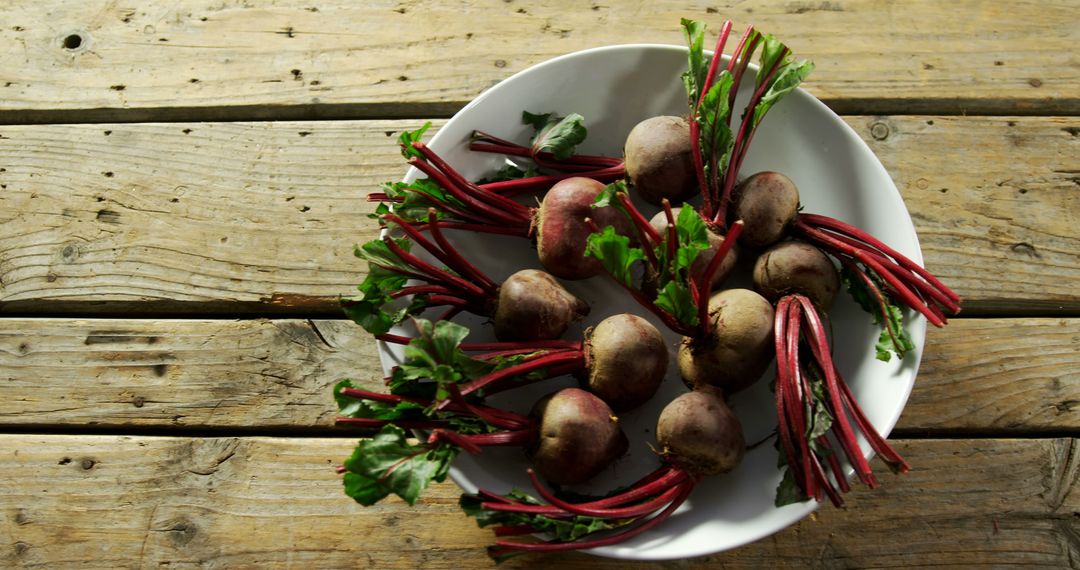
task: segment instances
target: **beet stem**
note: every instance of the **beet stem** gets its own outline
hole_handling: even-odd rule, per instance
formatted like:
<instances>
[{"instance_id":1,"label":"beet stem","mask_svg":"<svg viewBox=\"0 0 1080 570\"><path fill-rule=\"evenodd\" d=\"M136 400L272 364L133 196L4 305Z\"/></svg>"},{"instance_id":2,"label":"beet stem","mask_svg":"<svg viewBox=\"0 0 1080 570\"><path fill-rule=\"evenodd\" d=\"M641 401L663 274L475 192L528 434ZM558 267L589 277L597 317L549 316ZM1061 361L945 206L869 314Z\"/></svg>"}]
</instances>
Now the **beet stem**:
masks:
<instances>
[{"instance_id":1,"label":"beet stem","mask_svg":"<svg viewBox=\"0 0 1080 570\"><path fill-rule=\"evenodd\" d=\"M808 340L815 359L822 370L833 412L833 420L837 430L838 440L862 481L870 488L876 487L877 483L865 458L862 453L842 403L841 390L839 386L839 378L833 365L824 329L818 313L809 299L800 295L794 295L803 308L803 313L809 326L810 332Z\"/></svg>"},{"instance_id":2,"label":"beet stem","mask_svg":"<svg viewBox=\"0 0 1080 570\"><path fill-rule=\"evenodd\" d=\"M745 223L741 220L737 220L728 231L721 245L702 274L698 279L698 290L706 293L698 300L699 324L702 328L702 335L706 336L712 333L712 323L708 316L708 306L712 284L712 280L743 230Z\"/></svg>"},{"instance_id":3,"label":"beet stem","mask_svg":"<svg viewBox=\"0 0 1080 570\"><path fill-rule=\"evenodd\" d=\"M931 273L910 259L896 251L873 236L861 229L836 219L825 216L813 214L800 214L800 217L808 223L827 228L846 234L870 245L896 260L898 264L916 273L946 295L955 303L959 303L962 298L946 286Z\"/></svg>"},{"instance_id":4,"label":"beet stem","mask_svg":"<svg viewBox=\"0 0 1080 570\"><path fill-rule=\"evenodd\" d=\"M337 425L344 425L369 428L380 428L388 424L392 424L403 429L430 429L443 427L447 426L447 422L443 420L384 420L368 418L338 417L334 419Z\"/></svg>"},{"instance_id":5,"label":"beet stem","mask_svg":"<svg viewBox=\"0 0 1080 570\"><path fill-rule=\"evenodd\" d=\"M511 227L529 223L528 217L523 217L500 209L481 200L465 191L448 178L445 174L430 164L416 157L407 161L413 166L420 170L437 184L467 206L475 211L477 216L481 216L490 223ZM498 194L488 193L492 196L498 196ZM525 208L519 204L514 203L519 207Z\"/></svg>"},{"instance_id":6,"label":"beet stem","mask_svg":"<svg viewBox=\"0 0 1080 570\"><path fill-rule=\"evenodd\" d=\"M511 341L503 342L477 343L463 343L459 346L466 351L499 351L520 350L535 351L561 349L571 349L582 350L583 346L582 341L557 339L550 340Z\"/></svg>"},{"instance_id":7,"label":"beet stem","mask_svg":"<svg viewBox=\"0 0 1080 570\"><path fill-rule=\"evenodd\" d=\"M712 205L711 192L707 184L700 142L701 137L699 121L702 107L707 93L714 82L719 62L722 58L724 48L732 27L732 21L726 20L723 25L716 44L710 66L701 89L698 100L693 109L693 115L690 122L690 134L695 173L698 179L699 191L703 199L703 210L710 218L712 213ZM710 137L714 136L710 132Z\"/></svg>"},{"instance_id":8,"label":"beet stem","mask_svg":"<svg viewBox=\"0 0 1080 570\"><path fill-rule=\"evenodd\" d=\"M654 512L670 502L681 490L679 483L661 491L659 495L642 503L627 507L600 509L584 507L562 500L545 487L533 470L529 469L530 478L534 487L544 500L546 500L554 506L575 515L607 519L637 518Z\"/></svg>"},{"instance_id":9,"label":"beet stem","mask_svg":"<svg viewBox=\"0 0 1080 570\"><path fill-rule=\"evenodd\" d=\"M646 253L656 271L660 270L655 254L652 250L663 241L661 236L644 217L641 213L634 205L627 194L624 192L618 192L617 197L628 213L640 237L642 248Z\"/></svg>"},{"instance_id":10,"label":"beet stem","mask_svg":"<svg viewBox=\"0 0 1080 570\"><path fill-rule=\"evenodd\" d=\"M929 308L936 309L934 305L925 301L926 296L931 298L954 315L960 313L960 306L942 291L938 289L931 283L919 277L917 273L913 272L878 250L869 247L866 243L846 235L825 229L829 236L841 241L856 249L861 250L892 272L905 283L914 287L918 295Z\"/></svg>"},{"instance_id":11,"label":"beet stem","mask_svg":"<svg viewBox=\"0 0 1080 570\"><path fill-rule=\"evenodd\" d=\"M496 294L498 286L482 271L460 254L454 246L448 242L438 225L436 212L434 208L429 208L428 225L432 236L452 263L448 265L463 276L468 276L479 282L481 287L490 295Z\"/></svg>"},{"instance_id":12,"label":"beet stem","mask_svg":"<svg viewBox=\"0 0 1080 570\"><path fill-rule=\"evenodd\" d=\"M550 366L573 363L584 369L585 361L582 351L560 351L495 371L462 385L461 392L462 396L468 395L502 380L524 374Z\"/></svg>"},{"instance_id":13,"label":"beet stem","mask_svg":"<svg viewBox=\"0 0 1080 570\"><path fill-rule=\"evenodd\" d=\"M893 288L897 300L924 315L930 323L939 327L944 326L945 321L928 308L927 304L908 288L896 275L889 271L864 250L855 247L836 239L821 231L806 224L800 215L796 220L794 226L800 233L828 249L848 255L863 263L885 280L887 284Z\"/></svg>"},{"instance_id":14,"label":"beet stem","mask_svg":"<svg viewBox=\"0 0 1080 570\"><path fill-rule=\"evenodd\" d=\"M687 480L678 487L680 491L664 510L653 517L631 529L621 531L603 538L571 542L524 543L512 541L497 541L495 547L491 550L496 556L500 551L505 553L513 551L546 552L576 550L594 548L615 544L641 534L654 527L670 517L686 499L694 488L694 480Z\"/></svg>"},{"instance_id":15,"label":"beet stem","mask_svg":"<svg viewBox=\"0 0 1080 570\"><path fill-rule=\"evenodd\" d=\"M441 229L458 230L501 235L505 235L526 238L530 237L530 226L523 225L507 226L491 225L487 223L474 223L439 220L437 223ZM429 224L412 224L419 231L425 231L429 229Z\"/></svg>"},{"instance_id":16,"label":"beet stem","mask_svg":"<svg viewBox=\"0 0 1080 570\"><path fill-rule=\"evenodd\" d=\"M383 241L394 254L405 263L429 276L427 280L441 282L468 293L486 298L487 294L482 288L458 276L434 266L403 249L389 236L384 236ZM433 245L424 238L423 242L416 242L422 246L426 244Z\"/></svg>"},{"instance_id":17,"label":"beet stem","mask_svg":"<svg viewBox=\"0 0 1080 570\"><path fill-rule=\"evenodd\" d=\"M750 130L752 119L753 111L760 102L769 84L773 79L781 66L789 51L785 48L755 90L747 106L738 132L734 141L734 145L724 177L718 212L713 221L723 227L726 223L727 211L730 205L732 192L744 159L757 126Z\"/></svg>"},{"instance_id":18,"label":"beet stem","mask_svg":"<svg viewBox=\"0 0 1080 570\"><path fill-rule=\"evenodd\" d=\"M461 192L475 198L482 203L494 209L501 208L507 214L525 221L531 219L531 213L529 208L506 197L498 194L486 191L468 180L446 162L426 145L420 142L413 142L412 147L421 153L424 157L428 161L454 183Z\"/></svg>"}]
</instances>

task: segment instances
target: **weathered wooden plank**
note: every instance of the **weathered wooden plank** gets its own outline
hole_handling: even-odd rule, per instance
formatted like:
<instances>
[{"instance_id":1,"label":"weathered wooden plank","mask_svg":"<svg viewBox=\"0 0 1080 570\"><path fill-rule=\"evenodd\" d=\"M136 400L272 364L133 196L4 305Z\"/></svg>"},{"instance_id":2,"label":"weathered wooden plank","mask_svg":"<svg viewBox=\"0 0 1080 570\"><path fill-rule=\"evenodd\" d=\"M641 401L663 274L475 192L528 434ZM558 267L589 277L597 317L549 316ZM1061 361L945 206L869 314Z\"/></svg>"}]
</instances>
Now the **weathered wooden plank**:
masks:
<instances>
[{"instance_id":1,"label":"weathered wooden plank","mask_svg":"<svg viewBox=\"0 0 1080 570\"><path fill-rule=\"evenodd\" d=\"M705 18L716 30L724 17L777 33L799 54L818 63L808 89L844 113L1009 113L1074 114L1080 111L1080 77L1072 53L1080 34L1074 25L1076 1L994 3L921 1L899 5L881 0L730 2L629 2L573 5L556 1L529 2L527 6L498 0L427 3L410 1L326 2L277 1L269 3L205 0L180 3L32 2L23 0L8 5L0 40L0 122L43 122L253 119L274 118L425 116L453 111L486 88L514 72L554 56L589 47L629 43L682 44L679 17Z\"/></svg>"},{"instance_id":2,"label":"weathered wooden plank","mask_svg":"<svg viewBox=\"0 0 1080 570\"><path fill-rule=\"evenodd\" d=\"M330 395L332 384L346 376L379 390L382 376L374 344L358 326L346 321L279 320L215 321L150 321L128 320L8 319L0 329L0 425L26 430L36 427L72 429L219 429L324 433L332 427L335 408ZM897 429L904 433L957 433L962 432L1028 434L1080 429L1080 355L1075 351L1080 334L1080 319L959 319L942 330L931 330L917 383Z\"/></svg>"},{"instance_id":3,"label":"weathered wooden plank","mask_svg":"<svg viewBox=\"0 0 1080 570\"><path fill-rule=\"evenodd\" d=\"M412 121L23 126L0 129L0 312L101 314L142 312L155 314L230 313L337 315L336 300L362 279L363 265L351 256L352 245L375 236L363 195L379 183L402 176L403 163L390 134L420 124ZM967 314L1074 313L1080 310L1080 237L1073 229L1080 223L1077 187L1080 147L1075 118L869 117L846 118L875 149L902 191L920 235L928 266L965 297Z\"/></svg>"},{"instance_id":4,"label":"weathered wooden plank","mask_svg":"<svg viewBox=\"0 0 1080 570\"><path fill-rule=\"evenodd\" d=\"M0 495L0 562L6 567L88 567L139 568L169 566L286 568L295 567L337 567L450 569L492 567L481 547L492 539L456 509L458 490L448 483L431 488L416 508L394 501L365 509L347 500L331 467L351 451L349 440L241 438L213 439L0 435L0 479L6 491ZM854 490L848 510L822 509L818 515L757 543L726 553L695 559L634 565L643 568L806 568L976 566L1075 567L1077 525L1071 440L925 440L899 442L900 451L912 459L916 469L904 477L887 477L878 491ZM570 554L543 559L526 557L507 562L506 568L528 568L542 560L569 568L624 568L627 562Z\"/></svg>"}]
</instances>

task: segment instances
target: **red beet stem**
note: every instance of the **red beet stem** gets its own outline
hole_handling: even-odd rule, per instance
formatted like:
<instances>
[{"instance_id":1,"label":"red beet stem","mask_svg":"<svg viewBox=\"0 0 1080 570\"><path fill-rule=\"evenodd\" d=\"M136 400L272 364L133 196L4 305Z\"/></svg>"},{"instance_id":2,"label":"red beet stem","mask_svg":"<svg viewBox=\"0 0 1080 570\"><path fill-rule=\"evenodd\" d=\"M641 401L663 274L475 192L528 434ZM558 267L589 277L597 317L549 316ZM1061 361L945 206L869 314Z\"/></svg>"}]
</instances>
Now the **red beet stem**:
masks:
<instances>
[{"instance_id":1,"label":"red beet stem","mask_svg":"<svg viewBox=\"0 0 1080 570\"><path fill-rule=\"evenodd\" d=\"M456 445L472 454L479 454L484 446L500 446L525 445L531 436L531 430L524 430L502 431L493 433L464 435L453 431L442 429L434 429L429 437L428 443L433 444L443 441Z\"/></svg>"},{"instance_id":2,"label":"red beet stem","mask_svg":"<svg viewBox=\"0 0 1080 570\"><path fill-rule=\"evenodd\" d=\"M485 233L526 238L530 237L530 227L525 225L509 227L495 225L491 225L486 223L474 223L439 220L437 223L441 229L468 231L480 233ZM418 231L427 231L430 225L425 223L423 224L412 224Z\"/></svg>"},{"instance_id":3,"label":"red beet stem","mask_svg":"<svg viewBox=\"0 0 1080 570\"><path fill-rule=\"evenodd\" d=\"M860 478L869 488L877 487L877 482L868 463L862 453L844 408L841 395L840 381L832 362L824 328L816 309L808 298L801 295L794 296L802 306L804 315L809 326L808 340L813 354L823 373L834 418L834 425L837 429L837 438Z\"/></svg>"},{"instance_id":4,"label":"red beet stem","mask_svg":"<svg viewBox=\"0 0 1080 570\"><path fill-rule=\"evenodd\" d=\"M798 431L802 426L789 424L789 409L792 405L790 401L792 397L788 394L791 384L791 368L787 353L788 323L788 308L791 303L791 297L783 297L777 304L774 320L774 343L776 358L776 372L775 391L776 411L778 422L778 436L787 466L796 481L800 481L805 493L807 488L805 475L802 469L801 453L799 461L796 458L795 445L791 439L798 436Z\"/></svg>"},{"instance_id":5,"label":"red beet stem","mask_svg":"<svg viewBox=\"0 0 1080 570\"><path fill-rule=\"evenodd\" d=\"M426 280L440 282L462 291L485 299L488 294L480 287L458 276L443 270L423 260L400 247L390 236L386 236L382 239L392 253L402 261L427 276ZM431 244L425 239L417 244L424 246L424 242Z\"/></svg>"},{"instance_id":6,"label":"red beet stem","mask_svg":"<svg viewBox=\"0 0 1080 570\"><path fill-rule=\"evenodd\" d=\"M367 418L337 417L334 422L338 425L346 425L358 427L375 428L380 428L388 424L392 424L403 429L428 429L439 428L447 426L447 422L442 420L384 420Z\"/></svg>"},{"instance_id":7,"label":"red beet stem","mask_svg":"<svg viewBox=\"0 0 1080 570\"><path fill-rule=\"evenodd\" d=\"M906 473L910 470L910 466L888 443L872 425L861 409L847 384L841 380L841 385L844 400L856 419L856 423L867 438L874 450L878 455L894 473Z\"/></svg>"},{"instance_id":8,"label":"red beet stem","mask_svg":"<svg viewBox=\"0 0 1080 570\"><path fill-rule=\"evenodd\" d=\"M577 550L601 547L621 542L641 534L658 525L671 516L686 499L694 488L694 483L691 479L678 486L680 491L663 511L644 522L628 530L623 530L602 538L570 542L558 542L524 543L513 541L497 541L495 546L488 550L492 555L497 556L515 551L546 552Z\"/></svg>"},{"instance_id":9,"label":"red beet stem","mask_svg":"<svg viewBox=\"0 0 1080 570\"><path fill-rule=\"evenodd\" d=\"M462 396L468 395L500 381L547 367L563 364L574 363L583 368L585 364L585 359L582 351L561 351L549 354L498 370L464 384L460 388Z\"/></svg>"},{"instance_id":10,"label":"red beet stem","mask_svg":"<svg viewBox=\"0 0 1080 570\"><path fill-rule=\"evenodd\" d=\"M712 221L722 227L726 224L727 212L731 202L731 196L742 164L757 126L751 130L753 111L760 102L769 84L775 76L789 52L786 47L752 94L738 132L735 137L732 151L724 178L718 211Z\"/></svg>"},{"instance_id":11,"label":"red beet stem","mask_svg":"<svg viewBox=\"0 0 1080 570\"><path fill-rule=\"evenodd\" d=\"M792 472L802 476L802 487L807 496L816 496L819 492L812 472L814 457L810 450L807 435L807 414L812 413L807 407L811 406L812 396L801 373L799 347L802 330L802 322L800 306L795 298L789 296L784 308L786 313L787 325L784 338L784 349L788 371L788 403L787 408L789 415L788 421L794 430L798 451L798 469Z\"/></svg>"},{"instance_id":12,"label":"red beet stem","mask_svg":"<svg viewBox=\"0 0 1080 570\"><path fill-rule=\"evenodd\" d=\"M446 240L437 222L437 214L434 208L429 208L428 225L430 233L450 261L447 265L463 276L467 276L479 282L480 286L491 295L495 295L499 286L482 271L460 254L455 247Z\"/></svg>"},{"instance_id":13,"label":"red beet stem","mask_svg":"<svg viewBox=\"0 0 1080 570\"><path fill-rule=\"evenodd\" d=\"M561 499L545 487L533 469L528 470L532 484L541 497L553 506L575 515L609 519L614 518L634 518L646 515L654 512L670 502L681 490L680 484L676 483L665 489L660 489L657 496L642 503L629 507L607 508L592 508L580 506Z\"/></svg>"},{"instance_id":14,"label":"red beet stem","mask_svg":"<svg viewBox=\"0 0 1080 570\"><path fill-rule=\"evenodd\" d=\"M871 255L864 250L852 246L829 235L823 231L809 226L800 215L795 221L794 228L812 241L816 242L825 249L847 255L861 262L880 276L892 288L897 300L924 315L930 323L939 327L944 326L945 321L934 312L928 308L927 303L920 298L905 285L898 277L883 266Z\"/></svg>"},{"instance_id":15,"label":"red beet stem","mask_svg":"<svg viewBox=\"0 0 1080 570\"><path fill-rule=\"evenodd\" d=\"M886 301L883 294L871 278L854 263L842 257L840 262L850 271L857 276L862 283L871 293L874 299L881 321L885 328L893 346L902 359L905 352L898 339L899 332L894 329L892 321L889 314Z\"/></svg>"},{"instance_id":16,"label":"red beet stem","mask_svg":"<svg viewBox=\"0 0 1080 570\"><path fill-rule=\"evenodd\" d=\"M721 266L723 261L734 245L745 224L742 220L737 220L728 230L721 245L705 270L697 279L698 289L703 293L698 302L699 322L704 337L712 333L712 323L708 316L708 304L714 276Z\"/></svg>"},{"instance_id":17,"label":"red beet stem","mask_svg":"<svg viewBox=\"0 0 1080 570\"><path fill-rule=\"evenodd\" d=\"M511 227L528 223L528 218L523 218L519 215L515 215L485 202L462 189L452 181L442 172L432 165L418 158L414 157L407 161L476 213L476 217L482 217L489 223ZM494 197L498 194L489 193ZM518 207L525 207L515 203Z\"/></svg>"},{"instance_id":18,"label":"red beet stem","mask_svg":"<svg viewBox=\"0 0 1080 570\"><path fill-rule=\"evenodd\" d=\"M617 192L617 198L626 210L640 235L643 248L647 251L658 244L662 243L663 238L652 226L636 207L625 192Z\"/></svg>"},{"instance_id":19,"label":"red beet stem","mask_svg":"<svg viewBox=\"0 0 1080 570\"><path fill-rule=\"evenodd\" d=\"M556 349L572 349L581 350L583 346L582 341L572 340L554 339L550 340L513 341L501 342L477 343L463 343L460 345L463 350L470 351L506 351L515 350L536 351Z\"/></svg>"},{"instance_id":20,"label":"red beet stem","mask_svg":"<svg viewBox=\"0 0 1080 570\"><path fill-rule=\"evenodd\" d=\"M621 179L625 176L625 165L620 164L599 169L568 173L532 177L487 183L478 186L486 191L509 197L536 190L546 190L561 180L574 177L587 177L604 183L608 183Z\"/></svg>"},{"instance_id":21,"label":"red beet stem","mask_svg":"<svg viewBox=\"0 0 1080 570\"><path fill-rule=\"evenodd\" d=\"M711 62L699 95L698 100L694 106L690 124L691 149L695 172L698 179L699 192L703 199L703 211L710 216L712 212L712 193L706 177L700 142L701 138L700 125L701 109L707 93L714 82L719 63L722 58L724 48L732 27L732 21L726 20L723 25L716 44Z\"/></svg>"},{"instance_id":22,"label":"red beet stem","mask_svg":"<svg viewBox=\"0 0 1080 570\"><path fill-rule=\"evenodd\" d=\"M364 400L368 400L394 404L404 402L409 402L425 406L430 404L430 401L426 401L422 399L382 393L360 389L347 387L340 390L340 395L356 399Z\"/></svg>"},{"instance_id":23,"label":"red beet stem","mask_svg":"<svg viewBox=\"0 0 1080 570\"><path fill-rule=\"evenodd\" d=\"M942 283L931 273L910 259L891 248L870 234L861 229L836 219L825 216L813 214L800 214L800 218L804 219L809 224L826 228L845 234L870 245L896 260L898 264L916 273L946 295L955 303L959 303L961 299L958 295Z\"/></svg>"},{"instance_id":24,"label":"red beet stem","mask_svg":"<svg viewBox=\"0 0 1080 570\"><path fill-rule=\"evenodd\" d=\"M455 183L460 191L473 197L494 208L500 209L508 214L521 220L526 221L531 218L531 212L529 208L501 195L485 191L466 178L423 143L419 142L413 142L412 147L421 153L428 162L448 177L451 182Z\"/></svg>"},{"instance_id":25,"label":"red beet stem","mask_svg":"<svg viewBox=\"0 0 1080 570\"><path fill-rule=\"evenodd\" d=\"M875 259L882 266L892 272L907 285L913 286L921 297L929 297L946 309L953 315L960 313L960 306L955 302L944 292L938 289L931 283L923 279L916 273L898 263L893 259L876 249L871 248L865 243L849 236L825 229L829 236L839 240ZM938 309L932 303L925 303L930 309Z\"/></svg>"},{"instance_id":26,"label":"red beet stem","mask_svg":"<svg viewBox=\"0 0 1080 570\"><path fill-rule=\"evenodd\" d=\"M621 159L607 156L575 154L564 160L556 160L553 154L549 152L533 153L531 148L494 136L482 131L473 131L472 141L469 146L470 150L511 155L515 156L532 157L537 154L547 160L554 161L554 168L559 169L563 166L597 165L608 166L622 163Z\"/></svg>"},{"instance_id":27,"label":"red beet stem","mask_svg":"<svg viewBox=\"0 0 1080 570\"><path fill-rule=\"evenodd\" d=\"M611 509L654 496L666 489L685 483L689 476L683 469L673 467L669 465L663 465L632 485L624 492L605 498L578 504L577 508L606 509ZM535 505L506 500L493 500L485 496L484 509L531 514L539 514L547 516L568 515L568 511L552 505Z\"/></svg>"}]
</instances>

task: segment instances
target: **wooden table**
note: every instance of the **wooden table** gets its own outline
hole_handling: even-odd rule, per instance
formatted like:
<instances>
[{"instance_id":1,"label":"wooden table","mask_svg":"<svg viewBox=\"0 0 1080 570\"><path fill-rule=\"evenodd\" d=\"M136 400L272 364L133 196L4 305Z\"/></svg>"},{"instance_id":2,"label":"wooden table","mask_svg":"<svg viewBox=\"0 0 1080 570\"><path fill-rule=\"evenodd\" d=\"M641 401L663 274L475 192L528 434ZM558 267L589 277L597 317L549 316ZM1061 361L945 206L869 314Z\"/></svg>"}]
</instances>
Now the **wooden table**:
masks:
<instances>
[{"instance_id":1,"label":"wooden table","mask_svg":"<svg viewBox=\"0 0 1080 570\"><path fill-rule=\"evenodd\" d=\"M844 116L880 157L903 194L919 232L928 267L965 297L964 317L930 334L916 389L892 438L915 469L873 492L855 490L845 511L830 509L760 542L730 552L681 562L630 564L635 568L1080 566L1080 493L1073 493L1080 463L1074 438L1080 425L1080 74L1078 2L897 2L872 0L711 2L329 1L9 1L0 21L0 567L490 568L482 548L491 536L457 511L455 486L440 484L414 509L394 500L366 509L348 501L332 468L353 448L353 435L333 427L332 382L347 375L375 387L381 376L372 341L341 316L335 300L363 278L350 246L375 235L362 194L404 171L391 137L431 118L437 125L485 88L530 65L576 49L625 42L681 43L678 17L706 18L714 31L725 16L772 31L818 65L806 88ZM576 554L549 558L565 568L626 568L626 563ZM540 562L526 557L504 566L517 569Z\"/></svg>"}]
</instances>

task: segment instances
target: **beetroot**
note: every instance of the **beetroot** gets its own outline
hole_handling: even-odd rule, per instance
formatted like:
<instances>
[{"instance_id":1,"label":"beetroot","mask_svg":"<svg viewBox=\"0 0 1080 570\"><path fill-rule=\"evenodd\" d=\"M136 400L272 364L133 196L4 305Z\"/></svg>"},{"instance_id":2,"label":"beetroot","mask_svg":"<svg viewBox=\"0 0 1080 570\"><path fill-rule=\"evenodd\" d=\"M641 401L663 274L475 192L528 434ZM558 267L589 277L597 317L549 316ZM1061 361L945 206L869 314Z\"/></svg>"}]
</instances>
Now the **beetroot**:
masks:
<instances>
[{"instance_id":1,"label":"beetroot","mask_svg":"<svg viewBox=\"0 0 1080 570\"><path fill-rule=\"evenodd\" d=\"M657 116L645 120L637 124L628 135L624 147L626 171L632 186L646 201L659 206L664 199L680 203L695 193L696 183L688 123L685 118L672 116Z\"/></svg>"},{"instance_id":2,"label":"beetroot","mask_svg":"<svg viewBox=\"0 0 1080 570\"><path fill-rule=\"evenodd\" d=\"M597 275L603 271L602 265L595 259L585 257L585 243L592 230L584 221L587 217L600 227L614 226L619 233L626 234L629 229L627 220L612 208L592 208L597 195L604 189L604 184L590 178L574 177L559 181L548 191L535 214L536 239L538 254L541 263L548 272L560 278L574 280L583 279Z\"/></svg>"},{"instance_id":3,"label":"beetroot","mask_svg":"<svg viewBox=\"0 0 1080 570\"><path fill-rule=\"evenodd\" d=\"M611 408L595 395L577 388L566 388L543 398L535 404L531 414L537 426L534 440L527 451L531 458L534 468L549 481L556 484L575 484L582 483L592 478L625 453L628 447L628 440L620 428Z\"/></svg>"},{"instance_id":4,"label":"beetroot","mask_svg":"<svg viewBox=\"0 0 1080 570\"><path fill-rule=\"evenodd\" d=\"M589 333L585 351L587 375L585 381L589 390L600 397L618 411L633 409L650 399L656 392L666 373L669 360L668 351L661 333L645 319L631 314L623 314L610 317L600 323Z\"/></svg>"},{"instance_id":5,"label":"beetroot","mask_svg":"<svg viewBox=\"0 0 1080 570\"><path fill-rule=\"evenodd\" d=\"M570 293L550 275L542 271L529 269L515 272L500 285L493 313L495 334L502 341L558 338L575 322L587 315L589 311L588 305Z\"/></svg>"},{"instance_id":6,"label":"beetroot","mask_svg":"<svg viewBox=\"0 0 1080 570\"><path fill-rule=\"evenodd\" d=\"M777 172L766 171L756 173L739 184L734 191L734 207L730 217L731 221L741 220L747 225L740 237L740 244L753 248L760 248L768 246L782 239L798 213L799 203L799 193L793 182L786 176Z\"/></svg>"},{"instance_id":7,"label":"beetroot","mask_svg":"<svg viewBox=\"0 0 1080 570\"><path fill-rule=\"evenodd\" d=\"M709 301L709 317L713 324L711 333L707 336L684 338L680 346L678 357L679 370L685 382L691 387L710 386L722 389L727 394L734 393L749 386L759 379L772 361L773 307L767 300L756 293L746 289L729 289L715 293Z\"/></svg>"},{"instance_id":8,"label":"beetroot","mask_svg":"<svg viewBox=\"0 0 1080 570\"><path fill-rule=\"evenodd\" d=\"M840 286L839 273L831 260L818 248L801 241L784 241L773 246L761 254L756 261L753 270L754 289L772 302L789 293L801 293L809 297L822 310L827 310L831 307Z\"/></svg>"}]
</instances>

